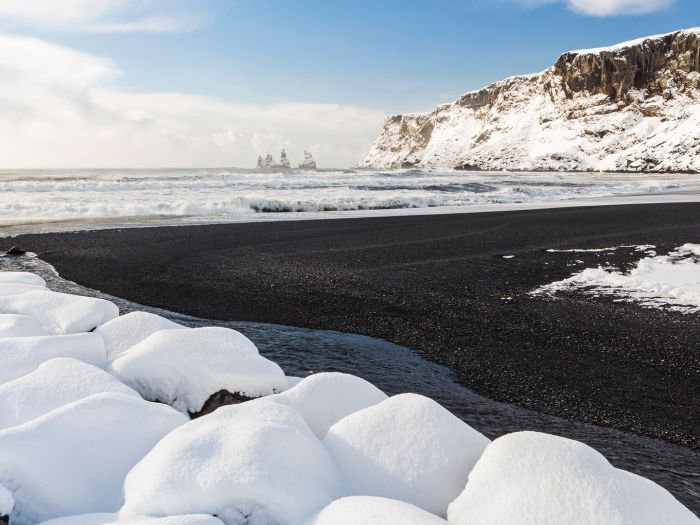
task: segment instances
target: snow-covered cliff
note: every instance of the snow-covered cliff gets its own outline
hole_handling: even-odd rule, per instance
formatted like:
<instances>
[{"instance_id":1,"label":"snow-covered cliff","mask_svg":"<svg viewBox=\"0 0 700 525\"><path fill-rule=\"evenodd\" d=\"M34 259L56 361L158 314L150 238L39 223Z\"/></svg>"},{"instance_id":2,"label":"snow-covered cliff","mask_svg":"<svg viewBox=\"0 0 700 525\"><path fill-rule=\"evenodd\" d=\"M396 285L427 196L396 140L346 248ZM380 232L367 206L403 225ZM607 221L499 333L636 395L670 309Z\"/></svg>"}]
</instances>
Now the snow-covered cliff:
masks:
<instances>
[{"instance_id":1,"label":"snow-covered cliff","mask_svg":"<svg viewBox=\"0 0 700 525\"><path fill-rule=\"evenodd\" d=\"M606 48L574 51L561 55L554 65L541 73L508 78L480 90L468 93L453 103L442 105L429 113L397 115L387 119L384 128L360 166L370 168L409 167L440 167L494 170L585 170L667 172L700 171L700 27L637 40Z\"/></svg>"}]
</instances>

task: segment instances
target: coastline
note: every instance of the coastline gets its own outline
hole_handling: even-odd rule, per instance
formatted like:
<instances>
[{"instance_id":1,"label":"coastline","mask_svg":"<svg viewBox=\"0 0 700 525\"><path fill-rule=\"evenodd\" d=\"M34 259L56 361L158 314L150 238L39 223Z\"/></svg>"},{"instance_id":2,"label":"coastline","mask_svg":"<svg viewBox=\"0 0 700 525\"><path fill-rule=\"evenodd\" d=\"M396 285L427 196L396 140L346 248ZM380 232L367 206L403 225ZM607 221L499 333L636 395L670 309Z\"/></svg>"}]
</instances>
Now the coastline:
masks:
<instances>
[{"instance_id":1,"label":"coastline","mask_svg":"<svg viewBox=\"0 0 700 525\"><path fill-rule=\"evenodd\" d=\"M418 350L425 357L453 369L461 383L488 397L574 420L607 426L699 449L700 414L694 402L698 397L698 365L697 344L700 328L697 317L598 299L565 296L555 300L528 296L535 287L570 276L572 254L544 252L550 248L592 248L615 245L656 244L662 252L696 240L700 225L700 204L665 204L374 218L274 222L105 230L20 236L0 243L4 250L14 243L52 263L64 278L137 302L207 318L257 321L350 332L380 338ZM637 261L641 255L623 252L607 258L620 267ZM577 254L589 266L599 260L599 254Z\"/></svg>"}]
</instances>

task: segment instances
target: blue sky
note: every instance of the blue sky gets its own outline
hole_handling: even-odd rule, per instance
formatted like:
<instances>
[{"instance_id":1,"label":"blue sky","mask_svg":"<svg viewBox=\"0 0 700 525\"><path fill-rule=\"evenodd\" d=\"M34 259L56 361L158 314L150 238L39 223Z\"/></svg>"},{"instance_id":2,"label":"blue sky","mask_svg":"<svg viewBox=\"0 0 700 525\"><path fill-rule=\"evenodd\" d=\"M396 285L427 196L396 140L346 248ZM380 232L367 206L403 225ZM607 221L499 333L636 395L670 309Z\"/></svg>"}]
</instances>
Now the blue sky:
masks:
<instances>
[{"instance_id":1,"label":"blue sky","mask_svg":"<svg viewBox=\"0 0 700 525\"><path fill-rule=\"evenodd\" d=\"M58 166L136 164L146 165L248 163L265 150L286 145L297 156L305 146L328 159L326 164L350 165L371 142L385 114L420 111L507 76L538 71L550 66L562 51L600 46L647 35L700 25L700 3L696 0L406 0L351 1L279 0L0 0L0 34L8 50L0 60L0 70L14 77L14 67L28 78L17 80L16 91L0 87L0 118L23 108L38 120L28 127L28 116L14 120L19 129L4 129L16 142L29 127L27 142L14 145L11 165L54 165ZM105 147L100 158L59 145L48 130L52 126L71 131L74 144L94 136L97 125ZM56 104L65 103L71 129L60 125ZM43 148L43 159L27 158L39 143ZM44 106L53 120L44 122L39 117ZM145 138L137 139L129 127L138 126ZM50 81L43 90L47 68L52 70ZM215 152L204 146L207 141L219 148ZM109 141L126 141L119 149ZM26 85L36 92L29 100ZM159 136L158 145L144 145Z\"/></svg>"},{"instance_id":2,"label":"blue sky","mask_svg":"<svg viewBox=\"0 0 700 525\"><path fill-rule=\"evenodd\" d=\"M682 0L647 15L621 16L586 16L559 2L535 7L507 1L469 0L382 0L378 1L326 0L223 0L182 7L191 16L202 16L200 29L188 32L149 34L54 35L56 41L113 58L127 74L130 88L152 90L172 89L236 100L263 103L285 101L324 102L369 106L391 112L424 110L503 77L542 70L552 64L560 52L585 47L593 47L700 24L700 1Z\"/></svg>"}]
</instances>

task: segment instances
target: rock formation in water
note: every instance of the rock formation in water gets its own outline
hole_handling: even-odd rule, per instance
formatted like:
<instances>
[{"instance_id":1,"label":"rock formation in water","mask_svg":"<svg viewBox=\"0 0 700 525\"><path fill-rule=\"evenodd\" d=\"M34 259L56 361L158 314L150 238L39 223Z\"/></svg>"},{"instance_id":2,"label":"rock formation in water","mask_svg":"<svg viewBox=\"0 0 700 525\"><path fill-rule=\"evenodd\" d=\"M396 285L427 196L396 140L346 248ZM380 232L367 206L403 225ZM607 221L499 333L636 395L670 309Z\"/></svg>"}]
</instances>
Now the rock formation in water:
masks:
<instances>
[{"instance_id":1,"label":"rock formation in water","mask_svg":"<svg viewBox=\"0 0 700 525\"><path fill-rule=\"evenodd\" d=\"M397 115L387 119L383 130L360 167L372 168L443 167L476 170L524 170L700 172L700 32L699 28L639 39L611 47L568 52L561 55L554 65L541 73L509 78L463 96L453 103L442 105L429 113Z\"/></svg>"},{"instance_id":2,"label":"rock formation in water","mask_svg":"<svg viewBox=\"0 0 700 525\"><path fill-rule=\"evenodd\" d=\"M291 164L287 156L286 151L284 148L281 150L280 157L280 162L278 166L277 167L285 169L287 169L291 168Z\"/></svg>"},{"instance_id":3,"label":"rock formation in water","mask_svg":"<svg viewBox=\"0 0 700 525\"><path fill-rule=\"evenodd\" d=\"M318 167L310 151L304 150L304 159L299 163L299 169L314 170Z\"/></svg>"}]
</instances>

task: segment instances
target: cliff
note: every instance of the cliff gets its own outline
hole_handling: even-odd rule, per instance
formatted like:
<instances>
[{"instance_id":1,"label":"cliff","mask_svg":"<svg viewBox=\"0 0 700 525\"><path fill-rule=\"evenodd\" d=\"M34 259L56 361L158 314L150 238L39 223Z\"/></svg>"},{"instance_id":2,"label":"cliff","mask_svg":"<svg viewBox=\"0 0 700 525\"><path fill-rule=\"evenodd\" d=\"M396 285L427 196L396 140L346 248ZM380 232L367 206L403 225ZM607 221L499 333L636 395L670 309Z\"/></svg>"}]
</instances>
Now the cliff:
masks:
<instances>
[{"instance_id":1,"label":"cliff","mask_svg":"<svg viewBox=\"0 0 700 525\"><path fill-rule=\"evenodd\" d=\"M561 55L554 65L541 73L509 78L463 96L455 102L439 106L430 113L397 115L387 119L381 133L360 166L368 168L430 167L495 170L526 170L700 172L700 32L699 28L644 38L610 47L568 52Z\"/></svg>"}]
</instances>

